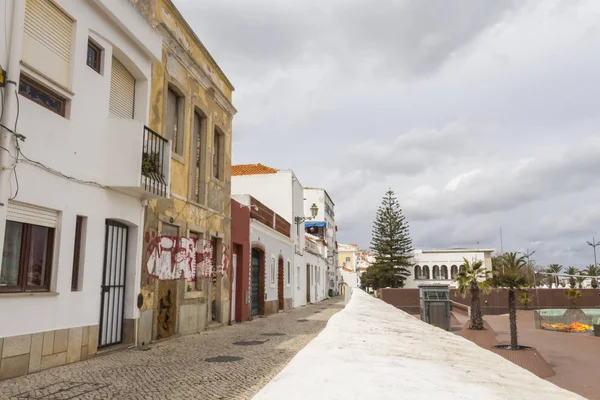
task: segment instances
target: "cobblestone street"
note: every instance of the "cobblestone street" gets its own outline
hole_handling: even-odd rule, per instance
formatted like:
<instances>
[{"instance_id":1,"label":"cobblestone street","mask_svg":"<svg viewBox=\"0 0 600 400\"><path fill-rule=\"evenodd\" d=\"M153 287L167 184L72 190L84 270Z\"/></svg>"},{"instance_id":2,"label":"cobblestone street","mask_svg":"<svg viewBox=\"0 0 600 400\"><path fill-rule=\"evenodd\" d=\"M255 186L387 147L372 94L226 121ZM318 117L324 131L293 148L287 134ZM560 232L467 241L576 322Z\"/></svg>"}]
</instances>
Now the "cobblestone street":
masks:
<instances>
[{"instance_id":1,"label":"cobblestone street","mask_svg":"<svg viewBox=\"0 0 600 400\"><path fill-rule=\"evenodd\" d=\"M331 316L343 308L343 299L339 297L287 312L202 333L159 342L142 349L130 349L99 356L89 360L5 381L0 382L0 399L249 399L284 367L292 357L323 329Z\"/></svg>"}]
</instances>

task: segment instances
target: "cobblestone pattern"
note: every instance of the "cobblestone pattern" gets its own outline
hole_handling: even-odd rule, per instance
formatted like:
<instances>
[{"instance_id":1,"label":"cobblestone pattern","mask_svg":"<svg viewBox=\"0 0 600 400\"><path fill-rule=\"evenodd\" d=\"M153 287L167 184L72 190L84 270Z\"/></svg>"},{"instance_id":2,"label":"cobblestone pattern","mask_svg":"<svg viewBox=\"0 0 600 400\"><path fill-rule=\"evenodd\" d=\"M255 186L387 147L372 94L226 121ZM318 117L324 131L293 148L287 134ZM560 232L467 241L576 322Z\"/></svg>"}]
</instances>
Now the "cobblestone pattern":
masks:
<instances>
[{"instance_id":1,"label":"cobblestone pattern","mask_svg":"<svg viewBox=\"0 0 600 400\"><path fill-rule=\"evenodd\" d=\"M99 356L92 359L38 373L0 382L0 399L208 399L249 399L273 378L289 361L302 348L324 328L329 318L344 307L341 298L335 298L326 301L264 318L257 318L252 321L165 341L150 345L148 350L132 349ZM219 356L236 356L244 358L240 361L208 363L205 359ZM242 341L264 342L263 344L241 345L233 343ZM262 335L271 333L284 333L285 335ZM308 322L298 323L297 319L306 319Z\"/></svg>"}]
</instances>

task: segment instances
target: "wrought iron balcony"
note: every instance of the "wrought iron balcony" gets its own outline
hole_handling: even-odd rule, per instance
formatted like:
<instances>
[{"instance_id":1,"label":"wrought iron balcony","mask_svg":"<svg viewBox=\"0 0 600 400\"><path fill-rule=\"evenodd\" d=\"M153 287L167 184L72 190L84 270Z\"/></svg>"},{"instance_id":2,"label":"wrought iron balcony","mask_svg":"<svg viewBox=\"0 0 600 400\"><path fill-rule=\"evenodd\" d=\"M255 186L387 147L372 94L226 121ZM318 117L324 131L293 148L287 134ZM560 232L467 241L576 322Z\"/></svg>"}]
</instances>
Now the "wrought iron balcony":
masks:
<instances>
[{"instance_id":1,"label":"wrought iron balcony","mask_svg":"<svg viewBox=\"0 0 600 400\"><path fill-rule=\"evenodd\" d=\"M168 197L169 168L168 163L171 161L169 141L161 136L157 133L144 125L142 149L141 178L141 183L144 190L155 195L160 198Z\"/></svg>"},{"instance_id":2,"label":"wrought iron balcony","mask_svg":"<svg viewBox=\"0 0 600 400\"><path fill-rule=\"evenodd\" d=\"M140 198L149 200L166 198L170 197L171 142L145 126L142 122L134 120L117 118L107 118L107 125L105 131L105 136L110 154L106 161L106 185Z\"/></svg>"}]
</instances>

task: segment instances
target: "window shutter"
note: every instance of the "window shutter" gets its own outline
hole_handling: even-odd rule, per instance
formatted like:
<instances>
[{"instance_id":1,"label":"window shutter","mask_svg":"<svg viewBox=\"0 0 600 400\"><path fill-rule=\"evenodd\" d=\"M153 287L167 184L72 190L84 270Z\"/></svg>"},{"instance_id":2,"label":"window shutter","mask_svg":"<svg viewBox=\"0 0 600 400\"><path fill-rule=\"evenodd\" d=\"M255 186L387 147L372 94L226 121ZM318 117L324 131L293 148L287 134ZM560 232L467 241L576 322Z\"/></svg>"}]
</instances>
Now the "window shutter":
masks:
<instances>
[{"instance_id":1,"label":"window shutter","mask_svg":"<svg viewBox=\"0 0 600 400\"><path fill-rule=\"evenodd\" d=\"M66 87L70 87L70 64L73 20L67 15L50 0L26 0L26 5L24 26L23 53L22 57L23 61L58 83Z\"/></svg>"},{"instance_id":2,"label":"window shutter","mask_svg":"<svg viewBox=\"0 0 600 400\"><path fill-rule=\"evenodd\" d=\"M128 119L132 119L134 115L135 85L135 79L123 65L117 59L113 57L112 62L111 84L110 93L110 106L109 104L110 113L118 117Z\"/></svg>"},{"instance_id":3,"label":"window shutter","mask_svg":"<svg viewBox=\"0 0 600 400\"><path fill-rule=\"evenodd\" d=\"M7 220L53 228L57 226L58 215L57 211L44 208L19 202L9 201L8 203L7 216Z\"/></svg>"}]
</instances>

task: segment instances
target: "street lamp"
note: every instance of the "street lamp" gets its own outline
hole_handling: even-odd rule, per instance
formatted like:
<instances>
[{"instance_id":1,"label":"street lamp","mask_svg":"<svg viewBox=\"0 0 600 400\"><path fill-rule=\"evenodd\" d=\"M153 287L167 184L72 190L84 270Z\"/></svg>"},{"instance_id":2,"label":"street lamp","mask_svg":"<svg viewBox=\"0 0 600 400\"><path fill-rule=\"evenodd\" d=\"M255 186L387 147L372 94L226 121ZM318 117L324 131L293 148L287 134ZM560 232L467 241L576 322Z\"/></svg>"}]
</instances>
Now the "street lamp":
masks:
<instances>
[{"instance_id":1,"label":"street lamp","mask_svg":"<svg viewBox=\"0 0 600 400\"><path fill-rule=\"evenodd\" d=\"M597 268L596 248L596 247L600 245L600 241L596 242L595 239L595 237L593 237L593 241L592 242L588 241L587 244L592 247L593 247L594 251L594 266Z\"/></svg>"},{"instance_id":2,"label":"street lamp","mask_svg":"<svg viewBox=\"0 0 600 400\"><path fill-rule=\"evenodd\" d=\"M318 213L318 207L314 202L310 208L310 209L312 217L295 217L294 222L298 225L308 220L312 220L315 219Z\"/></svg>"}]
</instances>

